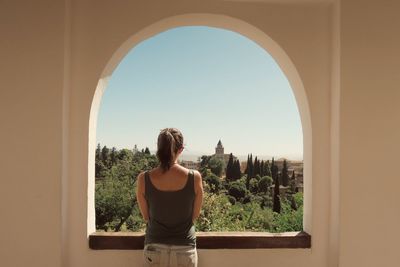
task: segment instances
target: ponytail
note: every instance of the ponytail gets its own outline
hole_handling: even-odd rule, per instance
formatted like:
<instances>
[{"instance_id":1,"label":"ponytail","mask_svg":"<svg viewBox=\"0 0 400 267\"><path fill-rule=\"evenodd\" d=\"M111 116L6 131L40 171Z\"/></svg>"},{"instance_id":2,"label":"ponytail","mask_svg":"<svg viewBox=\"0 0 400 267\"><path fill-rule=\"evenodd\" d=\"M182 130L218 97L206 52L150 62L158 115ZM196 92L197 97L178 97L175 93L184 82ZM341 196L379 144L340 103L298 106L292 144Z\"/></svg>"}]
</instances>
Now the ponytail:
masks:
<instances>
[{"instance_id":1,"label":"ponytail","mask_svg":"<svg viewBox=\"0 0 400 267\"><path fill-rule=\"evenodd\" d=\"M174 157L179 149L183 147L183 138L182 134L178 129L174 128L166 128L161 130L158 137L157 146L157 151L156 155L160 162L160 165L163 171L164 172L168 171L172 165Z\"/></svg>"}]
</instances>

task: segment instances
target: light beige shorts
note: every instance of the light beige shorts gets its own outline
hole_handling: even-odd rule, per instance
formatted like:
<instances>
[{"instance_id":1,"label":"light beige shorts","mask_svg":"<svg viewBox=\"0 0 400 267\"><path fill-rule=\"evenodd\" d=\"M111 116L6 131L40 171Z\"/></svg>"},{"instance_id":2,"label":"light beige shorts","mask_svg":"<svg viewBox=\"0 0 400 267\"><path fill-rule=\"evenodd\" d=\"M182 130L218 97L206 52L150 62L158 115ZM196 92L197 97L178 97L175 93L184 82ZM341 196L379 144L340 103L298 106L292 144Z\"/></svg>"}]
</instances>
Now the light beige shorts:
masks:
<instances>
[{"instance_id":1,"label":"light beige shorts","mask_svg":"<svg viewBox=\"0 0 400 267\"><path fill-rule=\"evenodd\" d=\"M192 246L183 246L162 244L154 243L145 245L143 253L143 266L146 267L152 266L163 267L197 267L197 263L198 257L196 248Z\"/></svg>"}]
</instances>

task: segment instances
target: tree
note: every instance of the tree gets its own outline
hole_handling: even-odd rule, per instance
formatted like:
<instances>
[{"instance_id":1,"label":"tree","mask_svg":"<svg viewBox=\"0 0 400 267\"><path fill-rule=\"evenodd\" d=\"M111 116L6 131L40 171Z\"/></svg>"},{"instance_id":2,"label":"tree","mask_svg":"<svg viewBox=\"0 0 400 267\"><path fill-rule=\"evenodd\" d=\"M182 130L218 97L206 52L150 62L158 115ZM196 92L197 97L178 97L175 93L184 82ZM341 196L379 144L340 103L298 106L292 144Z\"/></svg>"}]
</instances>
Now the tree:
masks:
<instances>
[{"instance_id":1,"label":"tree","mask_svg":"<svg viewBox=\"0 0 400 267\"><path fill-rule=\"evenodd\" d=\"M105 145L102 149L101 154L101 159L105 167L109 168L111 167L110 156L110 152L109 147L108 149Z\"/></svg>"},{"instance_id":2,"label":"tree","mask_svg":"<svg viewBox=\"0 0 400 267\"><path fill-rule=\"evenodd\" d=\"M249 191L250 183L250 179L254 177L253 175L254 173L254 169L253 165L252 154L250 154L250 156L248 158L247 166L247 170L246 175L247 173L246 180L246 187Z\"/></svg>"},{"instance_id":3,"label":"tree","mask_svg":"<svg viewBox=\"0 0 400 267\"><path fill-rule=\"evenodd\" d=\"M258 174L260 174L259 167L259 163L256 155L254 162L254 166L253 177L254 177Z\"/></svg>"},{"instance_id":4,"label":"tree","mask_svg":"<svg viewBox=\"0 0 400 267\"><path fill-rule=\"evenodd\" d=\"M264 175L264 160L262 160L260 166L260 176L263 177Z\"/></svg>"},{"instance_id":5,"label":"tree","mask_svg":"<svg viewBox=\"0 0 400 267\"><path fill-rule=\"evenodd\" d=\"M95 160L97 161L101 160L101 148L100 143L98 143L95 154Z\"/></svg>"},{"instance_id":6,"label":"tree","mask_svg":"<svg viewBox=\"0 0 400 267\"><path fill-rule=\"evenodd\" d=\"M283 163L282 174L281 172L282 185L286 187L287 186L289 185L289 177L287 163L286 158Z\"/></svg>"},{"instance_id":7,"label":"tree","mask_svg":"<svg viewBox=\"0 0 400 267\"><path fill-rule=\"evenodd\" d=\"M115 165L117 162L117 151L115 147L114 146L111 150L111 151L110 155L111 165Z\"/></svg>"},{"instance_id":8,"label":"tree","mask_svg":"<svg viewBox=\"0 0 400 267\"><path fill-rule=\"evenodd\" d=\"M211 172L220 177L222 173L222 171L224 167L224 162L220 159L216 157L212 156L208 162L208 164L207 164L211 171Z\"/></svg>"},{"instance_id":9,"label":"tree","mask_svg":"<svg viewBox=\"0 0 400 267\"><path fill-rule=\"evenodd\" d=\"M148 155L150 155L151 154L149 149L150 148L146 147L144 153Z\"/></svg>"},{"instance_id":10,"label":"tree","mask_svg":"<svg viewBox=\"0 0 400 267\"><path fill-rule=\"evenodd\" d=\"M254 177L254 166L253 161L252 154L250 154L250 160L249 162L250 166L249 171L250 179Z\"/></svg>"},{"instance_id":11,"label":"tree","mask_svg":"<svg viewBox=\"0 0 400 267\"><path fill-rule=\"evenodd\" d=\"M258 183L258 188L259 192L266 193L267 193L269 188L272 184L272 178L268 176L265 176L261 178Z\"/></svg>"},{"instance_id":12,"label":"tree","mask_svg":"<svg viewBox=\"0 0 400 267\"><path fill-rule=\"evenodd\" d=\"M104 178L106 174L105 174L107 171L106 165L105 167L102 161L103 160L100 160L96 159L95 162L95 178Z\"/></svg>"},{"instance_id":13,"label":"tree","mask_svg":"<svg viewBox=\"0 0 400 267\"><path fill-rule=\"evenodd\" d=\"M275 183L278 177L278 170L279 172L278 168L275 164L274 158L272 158L272 161L270 169L271 169L271 176L273 179L274 183Z\"/></svg>"},{"instance_id":14,"label":"tree","mask_svg":"<svg viewBox=\"0 0 400 267\"><path fill-rule=\"evenodd\" d=\"M292 194L296 193L296 179L295 172L293 169L292 174L292 175L289 182L290 189L290 193Z\"/></svg>"},{"instance_id":15,"label":"tree","mask_svg":"<svg viewBox=\"0 0 400 267\"><path fill-rule=\"evenodd\" d=\"M232 182L229 187L228 194L234 197L235 197L236 200L239 200L245 197L246 193L246 188L244 184L239 181L234 181L236 182Z\"/></svg>"},{"instance_id":16,"label":"tree","mask_svg":"<svg viewBox=\"0 0 400 267\"><path fill-rule=\"evenodd\" d=\"M102 160L102 150L100 144L100 142L97 146L95 154L95 178L104 178L105 174L105 173L107 169Z\"/></svg>"},{"instance_id":17,"label":"tree","mask_svg":"<svg viewBox=\"0 0 400 267\"><path fill-rule=\"evenodd\" d=\"M279 213L281 212L280 193L279 190L279 177L276 177L275 182L274 190L273 203L273 211Z\"/></svg>"},{"instance_id":18,"label":"tree","mask_svg":"<svg viewBox=\"0 0 400 267\"><path fill-rule=\"evenodd\" d=\"M199 171L202 175L204 178L206 175L207 169L209 169L208 163L211 157L212 156L202 155L200 158L200 162Z\"/></svg>"},{"instance_id":19,"label":"tree","mask_svg":"<svg viewBox=\"0 0 400 267\"><path fill-rule=\"evenodd\" d=\"M227 181L231 181L234 180L234 167L233 156L231 152L229 158L227 165L226 172L226 177Z\"/></svg>"},{"instance_id":20,"label":"tree","mask_svg":"<svg viewBox=\"0 0 400 267\"><path fill-rule=\"evenodd\" d=\"M240 168L240 164L239 160L236 160L234 164L234 180L236 180L240 179L242 174Z\"/></svg>"},{"instance_id":21,"label":"tree","mask_svg":"<svg viewBox=\"0 0 400 267\"><path fill-rule=\"evenodd\" d=\"M125 179L124 180L114 179L110 177L106 177L104 181L96 184L95 193L96 226L97 229L101 229L108 231L109 227L116 232L119 231L124 222L127 220L131 213L133 205L136 204L136 198L131 183Z\"/></svg>"},{"instance_id":22,"label":"tree","mask_svg":"<svg viewBox=\"0 0 400 267\"><path fill-rule=\"evenodd\" d=\"M207 184L208 184L210 188L210 192L214 193L218 193L221 187L221 181L219 177L212 173L210 175L205 177L204 179Z\"/></svg>"},{"instance_id":23,"label":"tree","mask_svg":"<svg viewBox=\"0 0 400 267\"><path fill-rule=\"evenodd\" d=\"M249 189L251 193L256 194L258 191L259 190L258 187L259 182L258 181L256 178L252 178L251 180L250 178L250 189Z\"/></svg>"},{"instance_id":24,"label":"tree","mask_svg":"<svg viewBox=\"0 0 400 267\"><path fill-rule=\"evenodd\" d=\"M246 174L248 174L249 164L250 158L249 157L249 153L248 155L246 164L246 168L244 172Z\"/></svg>"},{"instance_id":25,"label":"tree","mask_svg":"<svg viewBox=\"0 0 400 267\"><path fill-rule=\"evenodd\" d=\"M269 161L270 160L267 160L264 165L264 172L263 176L268 176L272 177L271 168Z\"/></svg>"},{"instance_id":26,"label":"tree","mask_svg":"<svg viewBox=\"0 0 400 267\"><path fill-rule=\"evenodd\" d=\"M135 192L135 183L137 175L142 171L154 168L158 164L158 160L155 155L146 155L143 153L137 153L134 155L132 151L128 149L123 149L119 151L116 148L114 151L116 159L112 161L108 148L102 148L102 157L106 158L111 165L109 169L105 168L105 171L99 173L105 178L96 180L95 189L96 229L101 229L107 231L120 231L122 226L126 225L127 228L138 229L142 229L144 223L137 208ZM96 168L104 162L100 160L96 162ZM140 217L132 219L132 214Z\"/></svg>"},{"instance_id":27,"label":"tree","mask_svg":"<svg viewBox=\"0 0 400 267\"><path fill-rule=\"evenodd\" d=\"M133 151L132 151L128 149L121 149L117 154L117 158L119 161L123 161L128 162L132 161L134 157ZM144 158L146 157L141 156Z\"/></svg>"}]
</instances>

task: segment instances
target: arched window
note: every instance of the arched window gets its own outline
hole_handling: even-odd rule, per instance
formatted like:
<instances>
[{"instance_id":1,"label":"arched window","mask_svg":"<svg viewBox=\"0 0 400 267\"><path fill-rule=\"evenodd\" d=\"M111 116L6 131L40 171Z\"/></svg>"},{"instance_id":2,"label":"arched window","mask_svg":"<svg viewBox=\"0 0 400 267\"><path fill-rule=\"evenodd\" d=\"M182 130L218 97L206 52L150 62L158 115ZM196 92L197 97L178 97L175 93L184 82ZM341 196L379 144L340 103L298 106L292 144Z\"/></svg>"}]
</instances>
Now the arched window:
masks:
<instances>
[{"instance_id":1,"label":"arched window","mask_svg":"<svg viewBox=\"0 0 400 267\"><path fill-rule=\"evenodd\" d=\"M95 230L118 231L124 230L141 231L144 227L132 193L137 172L156 166L155 143L159 129L166 127L177 127L184 133L187 151L181 156L181 165L201 170L206 186L204 208L208 217L198 219L197 231L245 231L246 242L229 242L232 247L254 247L254 240L261 247L291 247L281 239L277 243L267 232L279 232L294 231L288 235L301 241L300 246L309 247L310 237L303 230L303 198L304 174L307 175L307 161L303 161L303 153L311 144L306 141L303 148L304 122L310 120L303 114L307 103L297 106L302 94L292 87L301 85L299 80L288 76L264 47L238 33L218 28L191 26L175 28L159 34L136 45L116 67L114 73L100 81L94 103L98 112L101 97L104 98L98 115L91 113L92 125L97 119L97 140L91 140L91 150L97 144L93 165L96 164L91 179L96 178L95 187L97 221ZM203 247L215 247L215 240L226 240L232 236L214 233L204 238ZM90 239L94 248L99 236L94 234ZM130 236L141 242L141 235ZM108 88L103 95L106 80ZM218 247L230 247L226 245L219 243ZM264 232L261 234L252 234L248 232ZM129 209L134 202L134 209Z\"/></svg>"}]
</instances>

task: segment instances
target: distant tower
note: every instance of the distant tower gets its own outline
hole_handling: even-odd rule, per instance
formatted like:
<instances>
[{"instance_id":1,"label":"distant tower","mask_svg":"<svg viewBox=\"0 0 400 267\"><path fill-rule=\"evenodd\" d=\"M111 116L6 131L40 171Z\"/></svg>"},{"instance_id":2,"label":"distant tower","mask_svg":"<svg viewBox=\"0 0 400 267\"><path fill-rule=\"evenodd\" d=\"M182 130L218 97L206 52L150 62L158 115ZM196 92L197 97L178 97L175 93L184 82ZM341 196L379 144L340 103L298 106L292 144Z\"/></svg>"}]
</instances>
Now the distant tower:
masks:
<instances>
[{"instance_id":1,"label":"distant tower","mask_svg":"<svg viewBox=\"0 0 400 267\"><path fill-rule=\"evenodd\" d=\"M222 155L223 157L224 153L224 148L221 142L221 141L220 139L215 149L215 154L218 155Z\"/></svg>"},{"instance_id":2,"label":"distant tower","mask_svg":"<svg viewBox=\"0 0 400 267\"><path fill-rule=\"evenodd\" d=\"M136 143L133 149L133 154L135 154L139 151L138 150Z\"/></svg>"}]
</instances>

